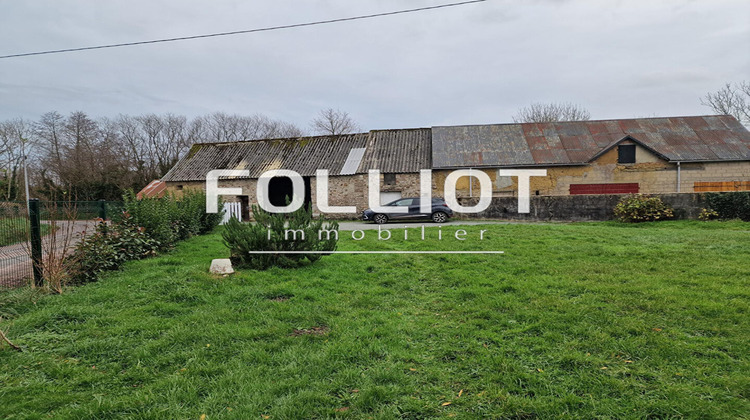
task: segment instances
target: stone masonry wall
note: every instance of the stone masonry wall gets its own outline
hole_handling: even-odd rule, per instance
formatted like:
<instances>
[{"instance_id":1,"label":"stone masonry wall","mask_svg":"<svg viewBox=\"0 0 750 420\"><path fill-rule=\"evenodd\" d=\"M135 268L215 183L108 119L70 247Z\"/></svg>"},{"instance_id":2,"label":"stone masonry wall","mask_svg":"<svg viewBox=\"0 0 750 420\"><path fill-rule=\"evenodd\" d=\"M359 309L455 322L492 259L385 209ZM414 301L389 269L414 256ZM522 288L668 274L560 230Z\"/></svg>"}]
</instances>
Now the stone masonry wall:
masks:
<instances>
[{"instance_id":1,"label":"stone masonry wall","mask_svg":"<svg viewBox=\"0 0 750 420\"><path fill-rule=\"evenodd\" d=\"M459 218L468 218L538 221L586 221L609 220L614 218L613 209L623 195L580 195L558 196L531 196L530 214L517 214L517 197L495 197L487 210L476 214L466 214L458 215ZM675 211L675 217L679 219L696 219L702 208L708 207L704 194L698 193L683 193L679 194L657 194L663 201L673 207ZM459 199L460 204L464 206L472 206L479 200L475 198Z\"/></svg>"},{"instance_id":2,"label":"stone masonry wall","mask_svg":"<svg viewBox=\"0 0 750 420\"><path fill-rule=\"evenodd\" d=\"M639 183L639 193L648 194L665 194L677 192L677 165L663 160L638 145L636 151L636 164L617 164L617 148L608 151L589 166L546 167L547 177L531 177L530 188L532 195L553 196L569 196L570 184ZM682 163L680 171L680 193L695 192L694 186L696 182L739 181L750 181L750 162L713 162L709 163ZM492 181L494 197L517 196L517 179L513 177L498 177L498 169L482 169ZM472 195L470 191L468 178L464 177L457 184L457 196L462 197L477 195L480 189L479 182L473 178ZM445 178L450 171L446 170L433 171L433 178L437 186L438 196L442 196Z\"/></svg>"},{"instance_id":3,"label":"stone masonry wall","mask_svg":"<svg viewBox=\"0 0 750 420\"><path fill-rule=\"evenodd\" d=\"M368 174L359 174L350 176L329 176L328 182L329 200L329 206L355 206L357 210L356 214L326 214L326 217L343 219L358 218L363 210L370 207L368 200ZM418 197L420 185L419 174L409 173L405 174L395 174L395 184L387 186L384 182L384 174L380 174L380 186L381 192L399 192L402 197ZM313 207L313 212L318 214L317 201L317 184L316 179L312 177L311 184Z\"/></svg>"},{"instance_id":4,"label":"stone masonry wall","mask_svg":"<svg viewBox=\"0 0 750 420\"><path fill-rule=\"evenodd\" d=\"M357 174L349 176L329 176L329 206L355 206L357 211L353 214L326 214L326 218L353 219L358 218L363 210L370 207L368 201L368 174ZM399 192L402 197L418 197L420 185L419 174L409 173L405 174L395 174L395 185L385 185L383 173L380 177L381 192ZM243 188L243 195L248 196L250 205L257 204L257 179L242 179L236 180L222 179L219 184L221 188L238 187ZM189 182L167 182L167 190L178 194L182 191L189 189L205 189L205 182L197 181ZM319 213L317 206L317 183L315 177L310 179L311 195L313 206L313 213ZM240 196L221 196L225 202L240 202ZM243 209L243 214L248 210Z\"/></svg>"}]
</instances>

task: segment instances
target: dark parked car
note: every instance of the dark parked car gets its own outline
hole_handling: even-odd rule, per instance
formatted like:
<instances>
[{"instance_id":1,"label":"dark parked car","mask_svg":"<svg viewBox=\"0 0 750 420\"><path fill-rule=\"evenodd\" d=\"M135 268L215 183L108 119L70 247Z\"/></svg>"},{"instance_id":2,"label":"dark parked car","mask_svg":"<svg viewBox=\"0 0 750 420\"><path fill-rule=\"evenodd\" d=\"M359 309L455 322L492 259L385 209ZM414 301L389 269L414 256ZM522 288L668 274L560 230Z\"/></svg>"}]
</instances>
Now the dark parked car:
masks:
<instances>
[{"instance_id":1,"label":"dark parked car","mask_svg":"<svg viewBox=\"0 0 750 420\"><path fill-rule=\"evenodd\" d=\"M430 213L422 213L420 210L420 198L401 198L385 205L382 207L394 207L399 206L408 207L408 212L401 213L395 212L381 212L377 213L370 209L363 210L362 220L367 221L372 221L378 224L382 224L386 223L390 220L405 220L430 219L436 223L443 223L453 216L453 212L447 205L444 199L440 198L433 198Z\"/></svg>"}]
</instances>

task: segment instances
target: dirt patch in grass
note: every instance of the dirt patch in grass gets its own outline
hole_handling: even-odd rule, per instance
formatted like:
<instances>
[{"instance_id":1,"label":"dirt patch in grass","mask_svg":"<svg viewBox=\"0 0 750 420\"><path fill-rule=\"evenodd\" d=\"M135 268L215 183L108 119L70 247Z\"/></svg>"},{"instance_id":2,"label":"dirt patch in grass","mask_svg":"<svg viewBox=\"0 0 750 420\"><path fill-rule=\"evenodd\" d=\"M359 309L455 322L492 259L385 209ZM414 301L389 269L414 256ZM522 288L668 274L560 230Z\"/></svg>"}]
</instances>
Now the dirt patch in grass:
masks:
<instances>
[{"instance_id":1,"label":"dirt patch in grass","mask_svg":"<svg viewBox=\"0 0 750 420\"><path fill-rule=\"evenodd\" d=\"M329 332L329 328L326 326L317 326L307 329L294 329L290 336L294 336L313 335L325 335Z\"/></svg>"}]
</instances>

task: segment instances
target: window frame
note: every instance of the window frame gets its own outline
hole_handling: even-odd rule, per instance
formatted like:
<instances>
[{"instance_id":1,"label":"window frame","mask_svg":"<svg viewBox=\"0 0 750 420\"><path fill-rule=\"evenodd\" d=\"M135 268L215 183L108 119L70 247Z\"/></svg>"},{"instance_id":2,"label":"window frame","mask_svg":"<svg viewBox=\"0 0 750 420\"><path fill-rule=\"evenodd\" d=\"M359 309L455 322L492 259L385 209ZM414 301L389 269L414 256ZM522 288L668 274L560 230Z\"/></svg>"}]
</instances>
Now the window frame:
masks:
<instances>
[{"instance_id":1,"label":"window frame","mask_svg":"<svg viewBox=\"0 0 750 420\"><path fill-rule=\"evenodd\" d=\"M618 158L617 160L618 164L636 164L637 148L635 144L622 144L618 146ZM632 150L632 155L630 154L630 150ZM627 154L625 153L628 149Z\"/></svg>"}]
</instances>

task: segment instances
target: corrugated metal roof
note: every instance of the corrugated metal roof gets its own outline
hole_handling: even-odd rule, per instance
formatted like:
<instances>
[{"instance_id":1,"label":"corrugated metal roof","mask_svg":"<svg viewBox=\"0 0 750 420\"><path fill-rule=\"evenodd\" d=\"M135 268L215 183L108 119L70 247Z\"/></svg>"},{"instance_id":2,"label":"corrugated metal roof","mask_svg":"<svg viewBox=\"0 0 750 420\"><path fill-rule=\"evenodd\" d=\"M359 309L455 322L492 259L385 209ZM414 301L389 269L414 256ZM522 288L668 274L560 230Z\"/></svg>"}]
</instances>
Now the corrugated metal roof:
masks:
<instances>
[{"instance_id":1,"label":"corrugated metal roof","mask_svg":"<svg viewBox=\"0 0 750 420\"><path fill-rule=\"evenodd\" d=\"M304 176L314 176L317 169L328 169L331 176L350 171L348 167L344 172L344 166L352 149L366 148L360 162L354 169L357 173L366 173L370 169L378 169L385 173L408 173L430 168L430 129L378 130L366 133L332 136L320 136L285 139L258 140L227 143L197 143L191 149L161 180L170 182L185 181L203 181L207 172L216 169L246 169L250 171L250 178L257 178L265 171L275 169L293 170Z\"/></svg>"},{"instance_id":2,"label":"corrugated metal roof","mask_svg":"<svg viewBox=\"0 0 750 420\"><path fill-rule=\"evenodd\" d=\"M428 127L419 129L383 130L374 130L370 132L366 151L359 169L358 173L365 173L370 169L378 169L383 173L408 173L419 172L420 169L431 169L431 131Z\"/></svg>"},{"instance_id":3,"label":"corrugated metal roof","mask_svg":"<svg viewBox=\"0 0 750 420\"><path fill-rule=\"evenodd\" d=\"M314 176L316 169L328 169L330 174L366 173L370 169L378 169L383 173L415 173L422 169L437 168L549 166L560 165L584 165L624 139L631 138L665 159L672 161L750 160L750 132L731 116L703 116L695 117L651 118L620 120L482 125L393 130L379 130L358 134L249 141L228 143L198 143L163 177L163 181L203 181L207 172L216 169L248 169L252 178L257 178L265 171L273 169L291 169L305 176ZM365 149L360 163L355 168L344 167L352 149Z\"/></svg>"},{"instance_id":4,"label":"corrugated metal roof","mask_svg":"<svg viewBox=\"0 0 750 420\"><path fill-rule=\"evenodd\" d=\"M583 165L626 138L631 138L670 161L750 160L750 132L731 116L702 116L696 117L651 118L618 120L510 124L440 127L432 127L432 160L434 168L520 166Z\"/></svg>"}]
</instances>

